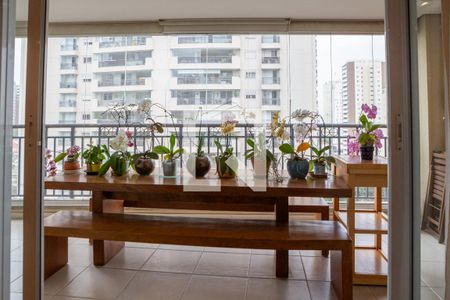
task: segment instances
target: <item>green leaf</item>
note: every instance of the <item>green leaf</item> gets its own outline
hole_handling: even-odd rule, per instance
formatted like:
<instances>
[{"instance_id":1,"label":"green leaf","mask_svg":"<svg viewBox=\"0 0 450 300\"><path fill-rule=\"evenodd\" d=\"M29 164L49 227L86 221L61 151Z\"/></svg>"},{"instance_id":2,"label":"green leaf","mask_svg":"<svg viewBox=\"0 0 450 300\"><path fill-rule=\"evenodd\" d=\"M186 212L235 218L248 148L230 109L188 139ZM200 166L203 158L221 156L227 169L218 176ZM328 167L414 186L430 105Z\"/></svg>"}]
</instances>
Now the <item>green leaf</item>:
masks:
<instances>
[{"instance_id":1,"label":"green leaf","mask_svg":"<svg viewBox=\"0 0 450 300\"><path fill-rule=\"evenodd\" d=\"M61 153L57 156L55 157L54 162L57 163L63 160L67 155L67 154L68 153L65 152Z\"/></svg>"},{"instance_id":2,"label":"green leaf","mask_svg":"<svg viewBox=\"0 0 450 300\"><path fill-rule=\"evenodd\" d=\"M267 157L270 161L275 162L276 160L275 156L273 154L270 150L266 149L266 155Z\"/></svg>"},{"instance_id":3,"label":"green leaf","mask_svg":"<svg viewBox=\"0 0 450 300\"><path fill-rule=\"evenodd\" d=\"M248 150L250 151L246 153L245 156L246 159L252 159L250 158L254 157L254 152L252 150Z\"/></svg>"},{"instance_id":4,"label":"green leaf","mask_svg":"<svg viewBox=\"0 0 450 300\"><path fill-rule=\"evenodd\" d=\"M375 124L373 125L369 128L368 132L372 132L375 131L375 130L380 128L381 126L382 125Z\"/></svg>"},{"instance_id":5,"label":"green leaf","mask_svg":"<svg viewBox=\"0 0 450 300\"><path fill-rule=\"evenodd\" d=\"M145 154L148 158L153 159L158 159L159 157L157 153L151 151L147 151Z\"/></svg>"},{"instance_id":6,"label":"green leaf","mask_svg":"<svg viewBox=\"0 0 450 300\"><path fill-rule=\"evenodd\" d=\"M310 148L316 156L320 156L320 152L316 147L312 146Z\"/></svg>"},{"instance_id":7,"label":"green leaf","mask_svg":"<svg viewBox=\"0 0 450 300\"><path fill-rule=\"evenodd\" d=\"M170 137L170 142L169 146L170 152L173 152L174 146L175 148L176 138L174 134L173 133Z\"/></svg>"},{"instance_id":8,"label":"green leaf","mask_svg":"<svg viewBox=\"0 0 450 300\"><path fill-rule=\"evenodd\" d=\"M153 150L155 153L160 154L169 154L171 151L166 147L161 145L157 145L159 146L156 146Z\"/></svg>"},{"instance_id":9,"label":"green leaf","mask_svg":"<svg viewBox=\"0 0 450 300\"><path fill-rule=\"evenodd\" d=\"M219 141L217 140L215 140L214 143L218 149L221 154L223 153L223 148Z\"/></svg>"},{"instance_id":10,"label":"green leaf","mask_svg":"<svg viewBox=\"0 0 450 300\"><path fill-rule=\"evenodd\" d=\"M109 158L104 164L100 167L98 175L100 176L104 176L109 169L111 165L111 162Z\"/></svg>"},{"instance_id":11,"label":"green leaf","mask_svg":"<svg viewBox=\"0 0 450 300\"><path fill-rule=\"evenodd\" d=\"M255 143L253 139L249 138L249 140L248 138L246 142L248 146L249 145L252 149L253 148L255 147Z\"/></svg>"},{"instance_id":12,"label":"green leaf","mask_svg":"<svg viewBox=\"0 0 450 300\"><path fill-rule=\"evenodd\" d=\"M364 127L366 127L366 124L369 122L367 116L364 114L362 114L359 119L359 120L363 126Z\"/></svg>"},{"instance_id":13,"label":"green leaf","mask_svg":"<svg viewBox=\"0 0 450 300\"><path fill-rule=\"evenodd\" d=\"M283 144L279 147L279 148L282 153L287 154L295 154L294 148L289 144L287 143Z\"/></svg>"}]
</instances>

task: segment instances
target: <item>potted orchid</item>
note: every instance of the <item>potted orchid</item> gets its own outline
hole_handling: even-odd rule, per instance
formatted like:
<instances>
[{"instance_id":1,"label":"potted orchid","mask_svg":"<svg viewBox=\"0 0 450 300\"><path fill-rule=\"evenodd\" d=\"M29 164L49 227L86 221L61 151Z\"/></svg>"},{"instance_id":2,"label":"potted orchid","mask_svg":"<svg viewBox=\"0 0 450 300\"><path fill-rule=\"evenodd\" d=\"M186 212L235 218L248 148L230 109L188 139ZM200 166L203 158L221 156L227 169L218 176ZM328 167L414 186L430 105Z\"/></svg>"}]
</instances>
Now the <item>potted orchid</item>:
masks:
<instances>
[{"instance_id":1,"label":"potted orchid","mask_svg":"<svg viewBox=\"0 0 450 300\"><path fill-rule=\"evenodd\" d=\"M379 149L383 147L381 141L383 137L383 133L381 129L379 124L375 124L374 121L377 116L377 107L374 105L363 104L361 107L362 112L359 118L361 128L354 139L350 139L348 143L348 151L350 155L355 155L360 152L362 160L373 160L373 154L375 148Z\"/></svg>"},{"instance_id":2,"label":"potted orchid","mask_svg":"<svg viewBox=\"0 0 450 300\"><path fill-rule=\"evenodd\" d=\"M175 148L176 144L176 136L172 133L169 140L169 148L163 145L159 145L154 148L154 153L162 155L163 160L162 164L163 170L163 175L166 177L174 177L176 174L176 160L180 158L185 150L181 147L179 148Z\"/></svg>"},{"instance_id":3,"label":"potted orchid","mask_svg":"<svg viewBox=\"0 0 450 300\"><path fill-rule=\"evenodd\" d=\"M89 175L97 175L104 159L106 158L105 154L108 152L107 147L104 145L95 145L89 144L87 149L83 151L83 152L82 156L85 162L86 166L86 173Z\"/></svg>"},{"instance_id":4,"label":"potted orchid","mask_svg":"<svg viewBox=\"0 0 450 300\"><path fill-rule=\"evenodd\" d=\"M57 163L63 160L64 160L64 164L63 168L66 173L75 172L81 168L79 159L80 155L80 147L75 145L70 147L66 150L66 152L61 153L54 159L54 163Z\"/></svg>"},{"instance_id":5,"label":"potted orchid","mask_svg":"<svg viewBox=\"0 0 450 300\"><path fill-rule=\"evenodd\" d=\"M114 154L109 155L109 153L105 154L109 157L104 164L100 168L99 172L99 176L103 176L111 168L112 170L112 174L116 176L121 176L125 175L128 171L130 163L132 156L127 148L135 146L132 140L132 131L125 131L121 130L115 138L111 141L110 146L111 149L115 150Z\"/></svg>"},{"instance_id":6,"label":"potted orchid","mask_svg":"<svg viewBox=\"0 0 450 300\"><path fill-rule=\"evenodd\" d=\"M250 159L254 170L257 176L259 176L264 173L267 178L271 165L277 161L274 155L267 147L267 143L266 138L264 132L257 135L256 139L250 138L246 141L248 148L245 153L245 158ZM257 162L264 162L262 165Z\"/></svg>"},{"instance_id":7,"label":"potted orchid","mask_svg":"<svg viewBox=\"0 0 450 300\"><path fill-rule=\"evenodd\" d=\"M223 123L220 130L222 135L225 139L225 146L222 145L218 139L214 141L215 144L219 153L214 160L216 160L217 172L220 178L235 178L238 167L238 161L236 157L233 153L233 147L231 147L231 135L234 131L237 123L237 121L232 120L228 120Z\"/></svg>"},{"instance_id":8,"label":"potted orchid","mask_svg":"<svg viewBox=\"0 0 450 300\"><path fill-rule=\"evenodd\" d=\"M190 174L198 178L203 177L208 173L211 167L210 161L208 157L203 150L204 144L204 137L199 134L196 152L190 155L187 161L186 166Z\"/></svg>"},{"instance_id":9,"label":"potted orchid","mask_svg":"<svg viewBox=\"0 0 450 300\"><path fill-rule=\"evenodd\" d=\"M290 156L287 162L287 169L289 174L291 178L296 179L305 179L308 173L309 169L309 163L305 156L305 152L310 148L310 144L307 142L301 142L295 150L289 143L282 144L279 148L282 153Z\"/></svg>"}]
</instances>

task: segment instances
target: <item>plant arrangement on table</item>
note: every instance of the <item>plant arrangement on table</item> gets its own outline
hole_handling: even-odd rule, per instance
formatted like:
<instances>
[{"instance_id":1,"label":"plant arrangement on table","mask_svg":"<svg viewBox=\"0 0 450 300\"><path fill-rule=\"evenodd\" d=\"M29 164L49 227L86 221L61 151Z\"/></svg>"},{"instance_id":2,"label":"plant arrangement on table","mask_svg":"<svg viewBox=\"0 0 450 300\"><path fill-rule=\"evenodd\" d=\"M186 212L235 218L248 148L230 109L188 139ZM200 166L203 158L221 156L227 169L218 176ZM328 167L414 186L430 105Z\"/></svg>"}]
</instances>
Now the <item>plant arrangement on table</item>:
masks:
<instances>
[{"instance_id":1,"label":"plant arrangement on table","mask_svg":"<svg viewBox=\"0 0 450 300\"><path fill-rule=\"evenodd\" d=\"M191 154L186 162L186 166L189 173L194 176L198 178L204 177L210 170L211 166L210 160L203 150L204 144L204 137L200 135L202 133L199 133L198 141L196 146L196 152Z\"/></svg>"},{"instance_id":2,"label":"plant arrangement on table","mask_svg":"<svg viewBox=\"0 0 450 300\"><path fill-rule=\"evenodd\" d=\"M132 154L127 149L134 146L133 139L132 132L128 130L126 131L121 130L115 138L111 140L110 145L111 150L112 149L116 151L112 154L109 154L109 151L105 153L108 158L102 166L100 167L98 175L101 176L105 175L108 170L111 169L114 176L122 176L127 174L130 164L132 161Z\"/></svg>"},{"instance_id":3,"label":"plant arrangement on table","mask_svg":"<svg viewBox=\"0 0 450 300\"><path fill-rule=\"evenodd\" d=\"M373 160L374 149L377 148L378 149L382 148L382 143L381 141L384 136L379 124L375 124L374 121L377 116L377 107L374 105L363 104L361 107L362 112L359 118L361 129L358 129L356 136L348 141L348 153L353 156L359 153L361 154L361 160Z\"/></svg>"},{"instance_id":4,"label":"plant arrangement on table","mask_svg":"<svg viewBox=\"0 0 450 300\"><path fill-rule=\"evenodd\" d=\"M233 152L233 147L231 147L231 136L235 129L237 121L232 120L228 120L222 123L220 131L225 140L225 146L222 145L219 139L214 141L218 151L218 155L215 157L217 169L217 173L220 178L232 178L236 177L237 172L238 168L238 161L236 157Z\"/></svg>"},{"instance_id":5,"label":"plant arrangement on table","mask_svg":"<svg viewBox=\"0 0 450 300\"><path fill-rule=\"evenodd\" d=\"M64 164L63 167L64 171L66 174L73 173L79 173L77 172L81 169L80 160L79 162L80 152L80 147L75 145L70 147L64 152L55 157L54 162L55 163L57 163L64 160Z\"/></svg>"},{"instance_id":6,"label":"plant arrangement on table","mask_svg":"<svg viewBox=\"0 0 450 300\"><path fill-rule=\"evenodd\" d=\"M46 169L46 175L49 176L55 176L57 173L57 166L53 158L52 152L50 149L46 148L44 158Z\"/></svg>"},{"instance_id":7,"label":"plant arrangement on table","mask_svg":"<svg viewBox=\"0 0 450 300\"><path fill-rule=\"evenodd\" d=\"M255 172L255 176L259 177L263 174L263 176L268 177L270 168L273 163L276 163L276 159L273 153L267 148L268 142L266 139L265 134L261 132L257 135L256 139L249 138L246 142L249 148L245 151L245 158L251 160L252 165Z\"/></svg>"},{"instance_id":8,"label":"plant arrangement on table","mask_svg":"<svg viewBox=\"0 0 450 300\"><path fill-rule=\"evenodd\" d=\"M158 154L162 155L163 160L162 164L163 172L164 177L172 177L176 176L177 165L177 161L182 155L184 151L183 147L175 148L176 144L176 136L172 133L169 139L169 147L162 145L155 146L153 151Z\"/></svg>"},{"instance_id":9,"label":"plant arrangement on table","mask_svg":"<svg viewBox=\"0 0 450 300\"><path fill-rule=\"evenodd\" d=\"M313 170L313 175L322 177L326 177L327 173L326 168L330 168L332 163L336 162L335 161L334 157L325 155L327 154L325 153L330 150L331 146L326 146L322 148L319 149L315 147L311 146L311 150L313 153L312 158L310 161L310 170Z\"/></svg>"},{"instance_id":10,"label":"plant arrangement on table","mask_svg":"<svg viewBox=\"0 0 450 300\"><path fill-rule=\"evenodd\" d=\"M104 145L95 145L89 144L87 149L83 151L82 156L86 165L86 171L87 175L98 175L101 166L104 159L105 160L106 159L106 155L109 154L108 148Z\"/></svg>"}]
</instances>

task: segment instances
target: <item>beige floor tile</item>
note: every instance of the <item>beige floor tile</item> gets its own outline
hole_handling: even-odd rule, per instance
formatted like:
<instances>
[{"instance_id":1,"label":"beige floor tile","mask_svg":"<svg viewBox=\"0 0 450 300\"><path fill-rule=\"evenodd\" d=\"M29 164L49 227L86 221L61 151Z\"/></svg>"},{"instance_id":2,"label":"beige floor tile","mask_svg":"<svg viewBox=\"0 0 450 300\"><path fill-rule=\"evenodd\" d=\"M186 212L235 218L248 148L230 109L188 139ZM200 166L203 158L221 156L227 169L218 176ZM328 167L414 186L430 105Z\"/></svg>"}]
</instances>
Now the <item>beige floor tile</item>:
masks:
<instances>
[{"instance_id":1,"label":"beige floor tile","mask_svg":"<svg viewBox=\"0 0 450 300\"><path fill-rule=\"evenodd\" d=\"M387 291L387 287L379 287L373 286L375 287L370 287L372 294L375 296L376 300L388 300Z\"/></svg>"},{"instance_id":2,"label":"beige floor tile","mask_svg":"<svg viewBox=\"0 0 450 300\"><path fill-rule=\"evenodd\" d=\"M58 296L51 296L51 297L47 299L50 300L88 300L88 298L80 298L74 297ZM47 300L46 298L45 300Z\"/></svg>"},{"instance_id":3,"label":"beige floor tile","mask_svg":"<svg viewBox=\"0 0 450 300\"><path fill-rule=\"evenodd\" d=\"M22 293L23 291L23 276L20 276L20 277L13 281L10 285L10 292L15 293Z\"/></svg>"},{"instance_id":4,"label":"beige floor tile","mask_svg":"<svg viewBox=\"0 0 450 300\"><path fill-rule=\"evenodd\" d=\"M270 279L250 278L248 280L247 293L246 300L291 300L307 300L311 299L309 293L306 281L294 280Z\"/></svg>"},{"instance_id":5,"label":"beige floor tile","mask_svg":"<svg viewBox=\"0 0 450 300\"><path fill-rule=\"evenodd\" d=\"M69 242L70 245L74 245L76 244L81 245L79 244L84 245L89 245L89 239L81 238L69 238L68 242Z\"/></svg>"},{"instance_id":6,"label":"beige floor tile","mask_svg":"<svg viewBox=\"0 0 450 300\"><path fill-rule=\"evenodd\" d=\"M247 276L249 268L250 260L250 254L221 253L204 252L201 257L197 267L194 273L197 274L210 275L233 276Z\"/></svg>"},{"instance_id":7,"label":"beige floor tile","mask_svg":"<svg viewBox=\"0 0 450 300\"><path fill-rule=\"evenodd\" d=\"M445 287L445 264L438 262L422 261L421 264L421 277L422 279L426 284L427 285L431 287Z\"/></svg>"},{"instance_id":8,"label":"beige floor tile","mask_svg":"<svg viewBox=\"0 0 450 300\"><path fill-rule=\"evenodd\" d=\"M21 293L16 293L12 292L11 294L10 292L10 300L22 300L23 298L23 294Z\"/></svg>"},{"instance_id":9,"label":"beige floor tile","mask_svg":"<svg viewBox=\"0 0 450 300\"><path fill-rule=\"evenodd\" d=\"M125 244L126 247L135 248L148 248L155 249L159 247L159 244L145 243L127 242Z\"/></svg>"},{"instance_id":10,"label":"beige floor tile","mask_svg":"<svg viewBox=\"0 0 450 300\"><path fill-rule=\"evenodd\" d=\"M203 276L193 275L181 299L184 300L236 300L245 299L245 294L247 282L247 278L225 277Z\"/></svg>"},{"instance_id":11,"label":"beige floor tile","mask_svg":"<svg viewBox=\"0 0 450 300\"><path fill-rule=\"evenodd\" d=\"M235 248L227 248L209 247L205 247L203 251L207 252L211 252L228 253L234 253L243 254L247 254L251 253L251 249Z\"/></svg>"},{"instance_id":12,"label":"beige floor tile","mask_svg":"<svg viewBox=\"0 0 450 300\"><path fill-rule=\"evenodd\" d=\"M317 250L301 250L300 253L301 256L322 256L322 255L321 251Z\"/></svg>"},{"instance_id":13,"label":"beige floor tile","mask_svg":"<svg viewBox=\"0 0 450 300\"><path fill-rule=\"evenodd\" d=\"M330 281L330 268L329 259L321 256L310 257L304 256L303 255L302 260L307 280Z\"/></svg>"},{"instance_id":14,"label":"beige floor tile","mask_svg":"<svg viewBox=\"0 0 450 300\"><path fill-rule=\"evenodd\" d=\"M437 295L431 288L424 286L422 287L421 288L421 300L442 300L442 298Z\"/></svg>"},{"instance_id":15,"label":"beige floor tile","mask_svg":"<svg viewBox=\"0 0 450 300\"><path fill-rule=\"evenodd\" d=\"M432 288L432 289L440 298L444 299L445 297L445 288Z\"/></svg>"},{"instance_id":16,"label":"beige floor tile","mask_svg":"<svg viewBox=\"0 0 450 300\"><path fill-rule=\"evenodd\" d=\"M12 239L11 239L10 243L10 247L11 251L12 251L22 246L23 245L23 241L22 240Z\"/></svg>"},{"instance_id":17,"label":"beige floor tile","mask_svg":"<svg viewBox=\"0 0 450 300\"><path fill-rule=\"evenodd\" d=\"M338 299L333 288L331 284L331 282L325 281L308 281L308 285L312 300L336 300Z\"/></svg>"},{"instance_id":18,"label":"beige floor tile","mask_svg":"<svg viewBox=\"0 0 450 300\"><path fill-rule=\"evenodd\" d=\"M289 256L289 278L292 279L302 280L306 280L306 277L303 264L300 256Z\"/></svg>"},{"instance_id":19,"label":"beige floor tile","mask_svg":"<svg viewBox=\"0 0 450 300\"><path fill-rule=\"evenodd\" d=\"M21 262L14 262L14 261L10 263L10 281L12 282L19 278L23 273L23 263Z\"/></svg>"},{"instance_id":20,"label":"beige floor tile","mask_svg":"<svg viewBox=\"0 0 450 300\"><path fill-rule=\"evenodd\" d=\"M170 250L189 251L195 251L202 252L204 249L204 247L191 246L175 245L164 244L160 244L158 248L159 249Z\"/></svg>"},{"instance_id":21,"label":"beige floor tile","mask_svg":"<svg viewBox=\"0 0 450 300\"><path fill-rule=\"evenodd\" d=\"M187 251L183 251L169 250L157 249L147 262L142 268L143 270L154 271L172 272L191 273L194 271L201 256L202 252Z\"/></svg>"},{"instance_id":22,"label":"beige floor tile","mask_svg":"<svg viewBox=\"0 0 450 300\"><path fill-rule=\"evenodd\" d=\"M10 258L11 261L23 261L23 247L21 246L15 249L16 250L11 251Z\"/></svg>"},{"instance_id":23,"label":"beige floor tile","mask_svg":"<svg viewBox=\"0 0 450 300\"><path fill-rule=\"evenodd\" d=\"M112 268L140 270L150 257L155 251L155 249L137 248L133 248L125 247L106 264L105 267Z\"/></svg>"},{"instance_id":24,"label":"beige floor tile","mask_svg":"<svg viewBox=\"0 0 450 300\"><path fill-rule=\"evenodd\" d=\"M275 254L275 250L267 249L251 249L251 254L258 254L262 255L260 254L269 255L273 255Z\"/></svg>"},{"instance_id":25,"label":"beige floor tile","mask_svg":"<svg viewBox=\"0 0 450 300\"><path fill-rule=\"evenodd\" d=\"M89 266L92 262L92 248L90 245L86 244L71 244L73 245L69 245L69 252L68 263L72 265L83 266Z\"/></svg>"},{"instance_id":26,"label":"beige floor tile","mask_svg":"<svg viewBox=\"0 0 450 300\"><path fill-rule=\"evenodd\" d=\"M276 260L274 255L252 255L251 257L249 273L248 276L251 277L261 277L274 278L276 277L275 268L275 262Z\"/></svg>"},{"instance_id":27,"label":"beige floor tile","mask_svg":"<svg viewBox=\"0 0 450 300\"><path fill-rule=\"evenodd\" d=\"M47 279L44 283L44 294L54 295L58 292L68 284L86 268L86 267L81 266L67 265Z\"/></svg>"},{"instance_id":28,"label":"beige floor tile","mask_svg":"<svg viewBox=\"0 0 450 300\"><path fill-rule=\"evenodd\" d=\"M136 273L136 271L102 268L88 267L69 284L62 290L58 292L58 296L64 296L101 299L115 299L122 291Z\"/></svg>"},{"instance_id":29,"label":"beige floor tile","mask_svg":"<svg viewBox=\"0 0 450 300\"><path fill-rule=\"evenodd\" d=\"M18 240L23 240L23 224L22 220L12 220L11 223L11 239Z\"/></svg>"},{"instance_id":30,"label":"beige floor tile","mask_svg":"<svg viewBox=\"0 0 450 300\"><path fill-rule=\"evenodd\" d=\"M191 275L185 274L179 274L155 272L139 271L118 298L118 300L127 300L131 299L136 300L145 300L149 299L156 300L178 300L189 282Z\"/></svg>"}]
</instances>

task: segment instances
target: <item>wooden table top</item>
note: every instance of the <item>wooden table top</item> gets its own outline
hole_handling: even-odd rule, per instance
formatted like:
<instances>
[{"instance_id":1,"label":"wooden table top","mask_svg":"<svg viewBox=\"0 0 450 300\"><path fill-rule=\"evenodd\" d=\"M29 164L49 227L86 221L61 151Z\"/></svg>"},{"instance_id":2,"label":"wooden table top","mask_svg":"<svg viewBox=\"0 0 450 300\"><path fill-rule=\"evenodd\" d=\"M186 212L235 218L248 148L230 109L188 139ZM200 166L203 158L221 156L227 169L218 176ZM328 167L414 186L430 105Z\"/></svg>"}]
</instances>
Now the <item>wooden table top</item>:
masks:
<instances>
[{"instance_id":1,"label":"wooden table top","mask_svg":"<svg viewBox=\"0 0 450 300\"><path fill-rule=\"evenodd\" d=\"M120 177L115 177L108 174L102 177L96 176L88 176L84 174L58 175L45 178L45 189L70 190L79 190L113 192L146 193L151 193L180 194L182 191L190 194L200 194L205 195L220 192L220 195L262 197L286 197L293 196L316 197L351 197L352 193L352 189L346 184L345 180L330 175L328 179L314 179L298 180L286 178L282 183L278 183L272 180L256 179L251 176L243 176L231 179L219 179L217 176L211 175L203 179L195 179L189 175L180 176L176 178L164 178L156 174L148 176L140 176L136 174L130 174ZM248 186L253 186L253 189Z\"/></svg>"},{"instance_id":2,"label":"wooden table top","mask_svg":"<svg viewBox=\"0 0 450 300\"><path fill-rule=\"evenodd\" d=\"M361 171L373 171L380 172L387 175L388 167L388 159L384 157L378 156L374 156L373 161L363 160L358 156L335 156L336 164L338 166L340 166L350 170Z\"/></svg>"}]
</instances>

